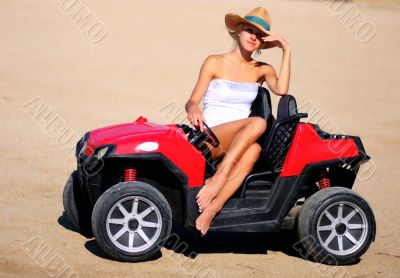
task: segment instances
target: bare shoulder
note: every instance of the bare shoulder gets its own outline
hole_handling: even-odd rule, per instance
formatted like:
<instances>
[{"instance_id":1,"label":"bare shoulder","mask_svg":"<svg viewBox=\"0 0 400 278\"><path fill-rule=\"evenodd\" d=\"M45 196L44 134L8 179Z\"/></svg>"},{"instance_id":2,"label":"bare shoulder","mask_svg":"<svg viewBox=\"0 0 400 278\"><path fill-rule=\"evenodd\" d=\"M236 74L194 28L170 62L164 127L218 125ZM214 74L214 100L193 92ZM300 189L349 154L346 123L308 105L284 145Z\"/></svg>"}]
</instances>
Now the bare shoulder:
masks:
<instances>
[{"instance_id":1,"label":"bare shoulder","mask_svg":"<svg viewBox=\"0 0 400 278\"><path fill-rule=\"evenodd\" d=\"M272 76L276 76L276 72L273 66L270 64L263 62L258 62L258 69L259 75L263 77Z\"/></svg>"},{"instance_id":2,"label":"bare shoulder","mask_svg":"<svg viewBox=\"0 0 400 278\"><path fill-rule=\"evenodd\" d=\"M269 76L274 75L275 71L272 65L265 62L259 61L255 61L254 65L255 65L256 70L258 78L263 81L265 81L267 76Z\"/></svg>"},{"instance_id":3,"label":"bare shoulder","mask_svg":"<svg viewBox=\"0 0 400 278\"><path fill-rule=\"evenodd\" d=\"M272 65L265 62L260 61L256 61L255 65L262 71L265 72L267 72L273 69L273 66Z\"/></svg>"},{"instance_id":4,"label":"bare shoulder","mask_svg":"<svg viewBox=\"0 0 400 278\"><path fill-rule=\"evenodd\" d=\"M202 66L202 70L206 72L211 75L212 79L214 76L218 76L221 71L224 67L224 61L223 54L214 54L207 56L204 61Z\"/></svg>"},{"instance_id":5,"label":"bare shoulder","mask_svg":"<svg viewBox=\"0 0 400 278\"><path fill-rule=\"evenodd\" d=\"M214 74L216 69L217 69L219 62L219 58L216 56L218 55L208 55L204 60L202 66L202 71L206 71L206 72Z\"/></svg>"},{"instance_id":6,"label":"bare shoulder","mask_svg":"<svg viewBox=\"0 0 400 278\"><path fill-rule=\"evenodd\" d=\"M210 55L209 55L205 58L204 63L207 64L214 65L214 66L218 63L220 62L221 58L218 54L212 54Z\"/></svg>"}]
</instances>

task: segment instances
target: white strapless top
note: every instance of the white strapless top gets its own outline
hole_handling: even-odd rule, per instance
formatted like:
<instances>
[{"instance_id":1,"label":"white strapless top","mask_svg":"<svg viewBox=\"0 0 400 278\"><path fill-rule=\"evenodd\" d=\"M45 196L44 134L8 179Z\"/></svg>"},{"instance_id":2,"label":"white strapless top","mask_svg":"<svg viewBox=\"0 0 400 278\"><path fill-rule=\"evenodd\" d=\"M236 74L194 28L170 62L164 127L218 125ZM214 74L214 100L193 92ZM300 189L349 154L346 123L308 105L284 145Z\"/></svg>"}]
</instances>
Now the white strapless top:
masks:
<instances>
[{"instance_id":1,"label":"white strapless top","mask_svg":"<svg viewBox=\"0 0 400 278\"><path fill-rule=\"evenodd\" d=\"M227 122L249 117L251 106L257 95L260 84L258 83L237 82L224 79L213 79L210 83L203 100L203 113L207 126L212 127Z\"/></svg>"}]
</instances>

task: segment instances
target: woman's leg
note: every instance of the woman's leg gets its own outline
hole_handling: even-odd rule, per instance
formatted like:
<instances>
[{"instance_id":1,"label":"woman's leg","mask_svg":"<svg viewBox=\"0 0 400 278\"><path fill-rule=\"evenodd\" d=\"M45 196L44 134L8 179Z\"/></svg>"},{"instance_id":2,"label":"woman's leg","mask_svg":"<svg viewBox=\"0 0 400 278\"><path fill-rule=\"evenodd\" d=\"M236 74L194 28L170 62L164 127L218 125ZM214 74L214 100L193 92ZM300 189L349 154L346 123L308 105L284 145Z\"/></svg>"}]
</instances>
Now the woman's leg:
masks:
<instances>
[{"instance_id":1,"label":"woman's leg","mask_svg":"<svg viewBox=\"0 0 400 278\"><path fill-rule=\"evenodd\" d=\"M215 131L216 135L219 139L222 138L225 145L225 156L217 168L216 172L212 177L208 179L203 187L199 192L197 196L197 201L200 212L208 205L221 189L228 178L231 170L238 162L240 158L251 145L263 134L266 129L266 121L260 117L250 117L238 121L230 122L226 129L230 131L235 130L234 134L225 132L224 125L217 126Z\"/></svg>"},{"instance_id":2,"label":"woman's leg","mask_svg":"<svg viewBox=\"0 0 400 278\"><path fill-rule=\"evenodd\" d=\"M245 152L238 162L233 168L228 179L222 188L208 206L204 210L201 214L196 221L196 227L201 233L203 236L209 228L210 224L212 220L215 216L223 207L226 201L235 193L242 183L245 178L251 171L254 165L258 159L260 155L261 151L261 146L257 143L253 143Z\"/></svg>"},{"instance_id":3,"label":"woman's leg","mask_svg":"<svg viewBox=\"0 0 400 278\"><path fill-rule=\"evenodd\" d=\"M216 148L213 148L210 143L206 142L205 143L209 148L211 150L212 156L214 159L220 155L228 150L230 144L235 134L239 131L246 125L248 124L256 118L262 119L259 117L251 117L229 122L224 123L213 127L211 129L218 139L220 143L220 146Z\"/></svg>"}]
</instances>

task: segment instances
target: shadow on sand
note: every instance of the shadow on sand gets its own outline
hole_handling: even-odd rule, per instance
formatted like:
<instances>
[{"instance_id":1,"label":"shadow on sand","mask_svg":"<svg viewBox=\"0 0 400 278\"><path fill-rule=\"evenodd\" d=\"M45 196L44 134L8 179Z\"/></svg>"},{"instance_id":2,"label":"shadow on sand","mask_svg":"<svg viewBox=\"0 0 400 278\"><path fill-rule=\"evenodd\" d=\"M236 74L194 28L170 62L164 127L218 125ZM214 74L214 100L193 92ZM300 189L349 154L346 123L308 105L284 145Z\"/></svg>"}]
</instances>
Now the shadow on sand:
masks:
<instances>
[{"instance_id":1,"label":"shadow on sand","mask_svg":"<svg viewBox=\"0 0 400 278\"><path fill-rule=\"evenodd\" d=\"M63 213L58 219L58 223L66 229L80 234L86 238L89 239L89 238L93 238L93 234L92 234L91 230L85 231L79 229L72 225L68 220L66 214L65 216L65 212L63 212Z\"/></svg>"},{"instance_id":2,"label":"shadow on sand","mask_svg":"<svg viewBox=\"0 0 400 278\"><path fill-rule=\"evenodd\" d=\"M295 231L289 230L285 230L275 233L241 233L219 232L210 232L202 238L197 230L189 230L176 224L172 229L171 234L164 247L175 254L180 254L186 257L194 259L198 254L217 253L254 254L263 254L268 255L268 251L274 251L281 252L289 256L303 259L306 252L298 241ZM58 218L58 223L65 228L72 231L80 234L89 240L85 243L85 247L88 251L97 256L106 259L111 259L98 247L91 231L81 231L69 223L64 213L63 215ZM156 260L163 255L159 252L148 260ZM313 261L311 257L307 255L306 260ZM359 261L353 263L357 264Z\"/></svg>"},{"instance_id":3,"label":"shadow on sand","mask_svg":"<svg viewBox=\"0 0 400 278\"><path fill-rule=\"evenodd\" d=\"M172 230L171 235L164 247L170 250L193 258L198 254L203 253L226 253L249 254L266 254L270 251L279 251L288 255L301 258L301 252L297 252L294 246L298 240L294 231L282 231L278 233L244 233L222 232L210 232L202 238L197 230L188 230L180 226L175 226Z\"/></svg>"}]
</instances>

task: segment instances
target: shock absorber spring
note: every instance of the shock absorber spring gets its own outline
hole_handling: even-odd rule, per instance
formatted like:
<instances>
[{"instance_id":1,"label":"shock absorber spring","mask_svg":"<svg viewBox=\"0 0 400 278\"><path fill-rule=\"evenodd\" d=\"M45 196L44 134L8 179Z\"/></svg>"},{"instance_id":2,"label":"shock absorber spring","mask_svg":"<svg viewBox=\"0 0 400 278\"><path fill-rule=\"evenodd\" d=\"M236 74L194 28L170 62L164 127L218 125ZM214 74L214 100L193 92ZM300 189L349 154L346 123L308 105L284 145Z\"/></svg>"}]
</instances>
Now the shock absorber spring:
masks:
<instances>
[{"instance_id":1,"label":"shock absorber spring","mask_svg":"<svg viewBox=\"0 0 400 278\"><path fill-rule=\"evenodd\" d=\"M124 171L124 181L127 182L131 182L136 181L136 169L132 167L126 167Z\"/></svg>"},{"instance_id":2,"label":"shock absorber spring","mask_svg":"<svg viewBox=\"0 0 400 278\"><path fill-rule=\"evenodd\" d=\"M325 170L321 170L319 174L320 178L316 183L318 187L320 190L328 188L332 185L330 185L330 179L329 181L327 169L323 169Z\"/></svg>"}]
</instances>

